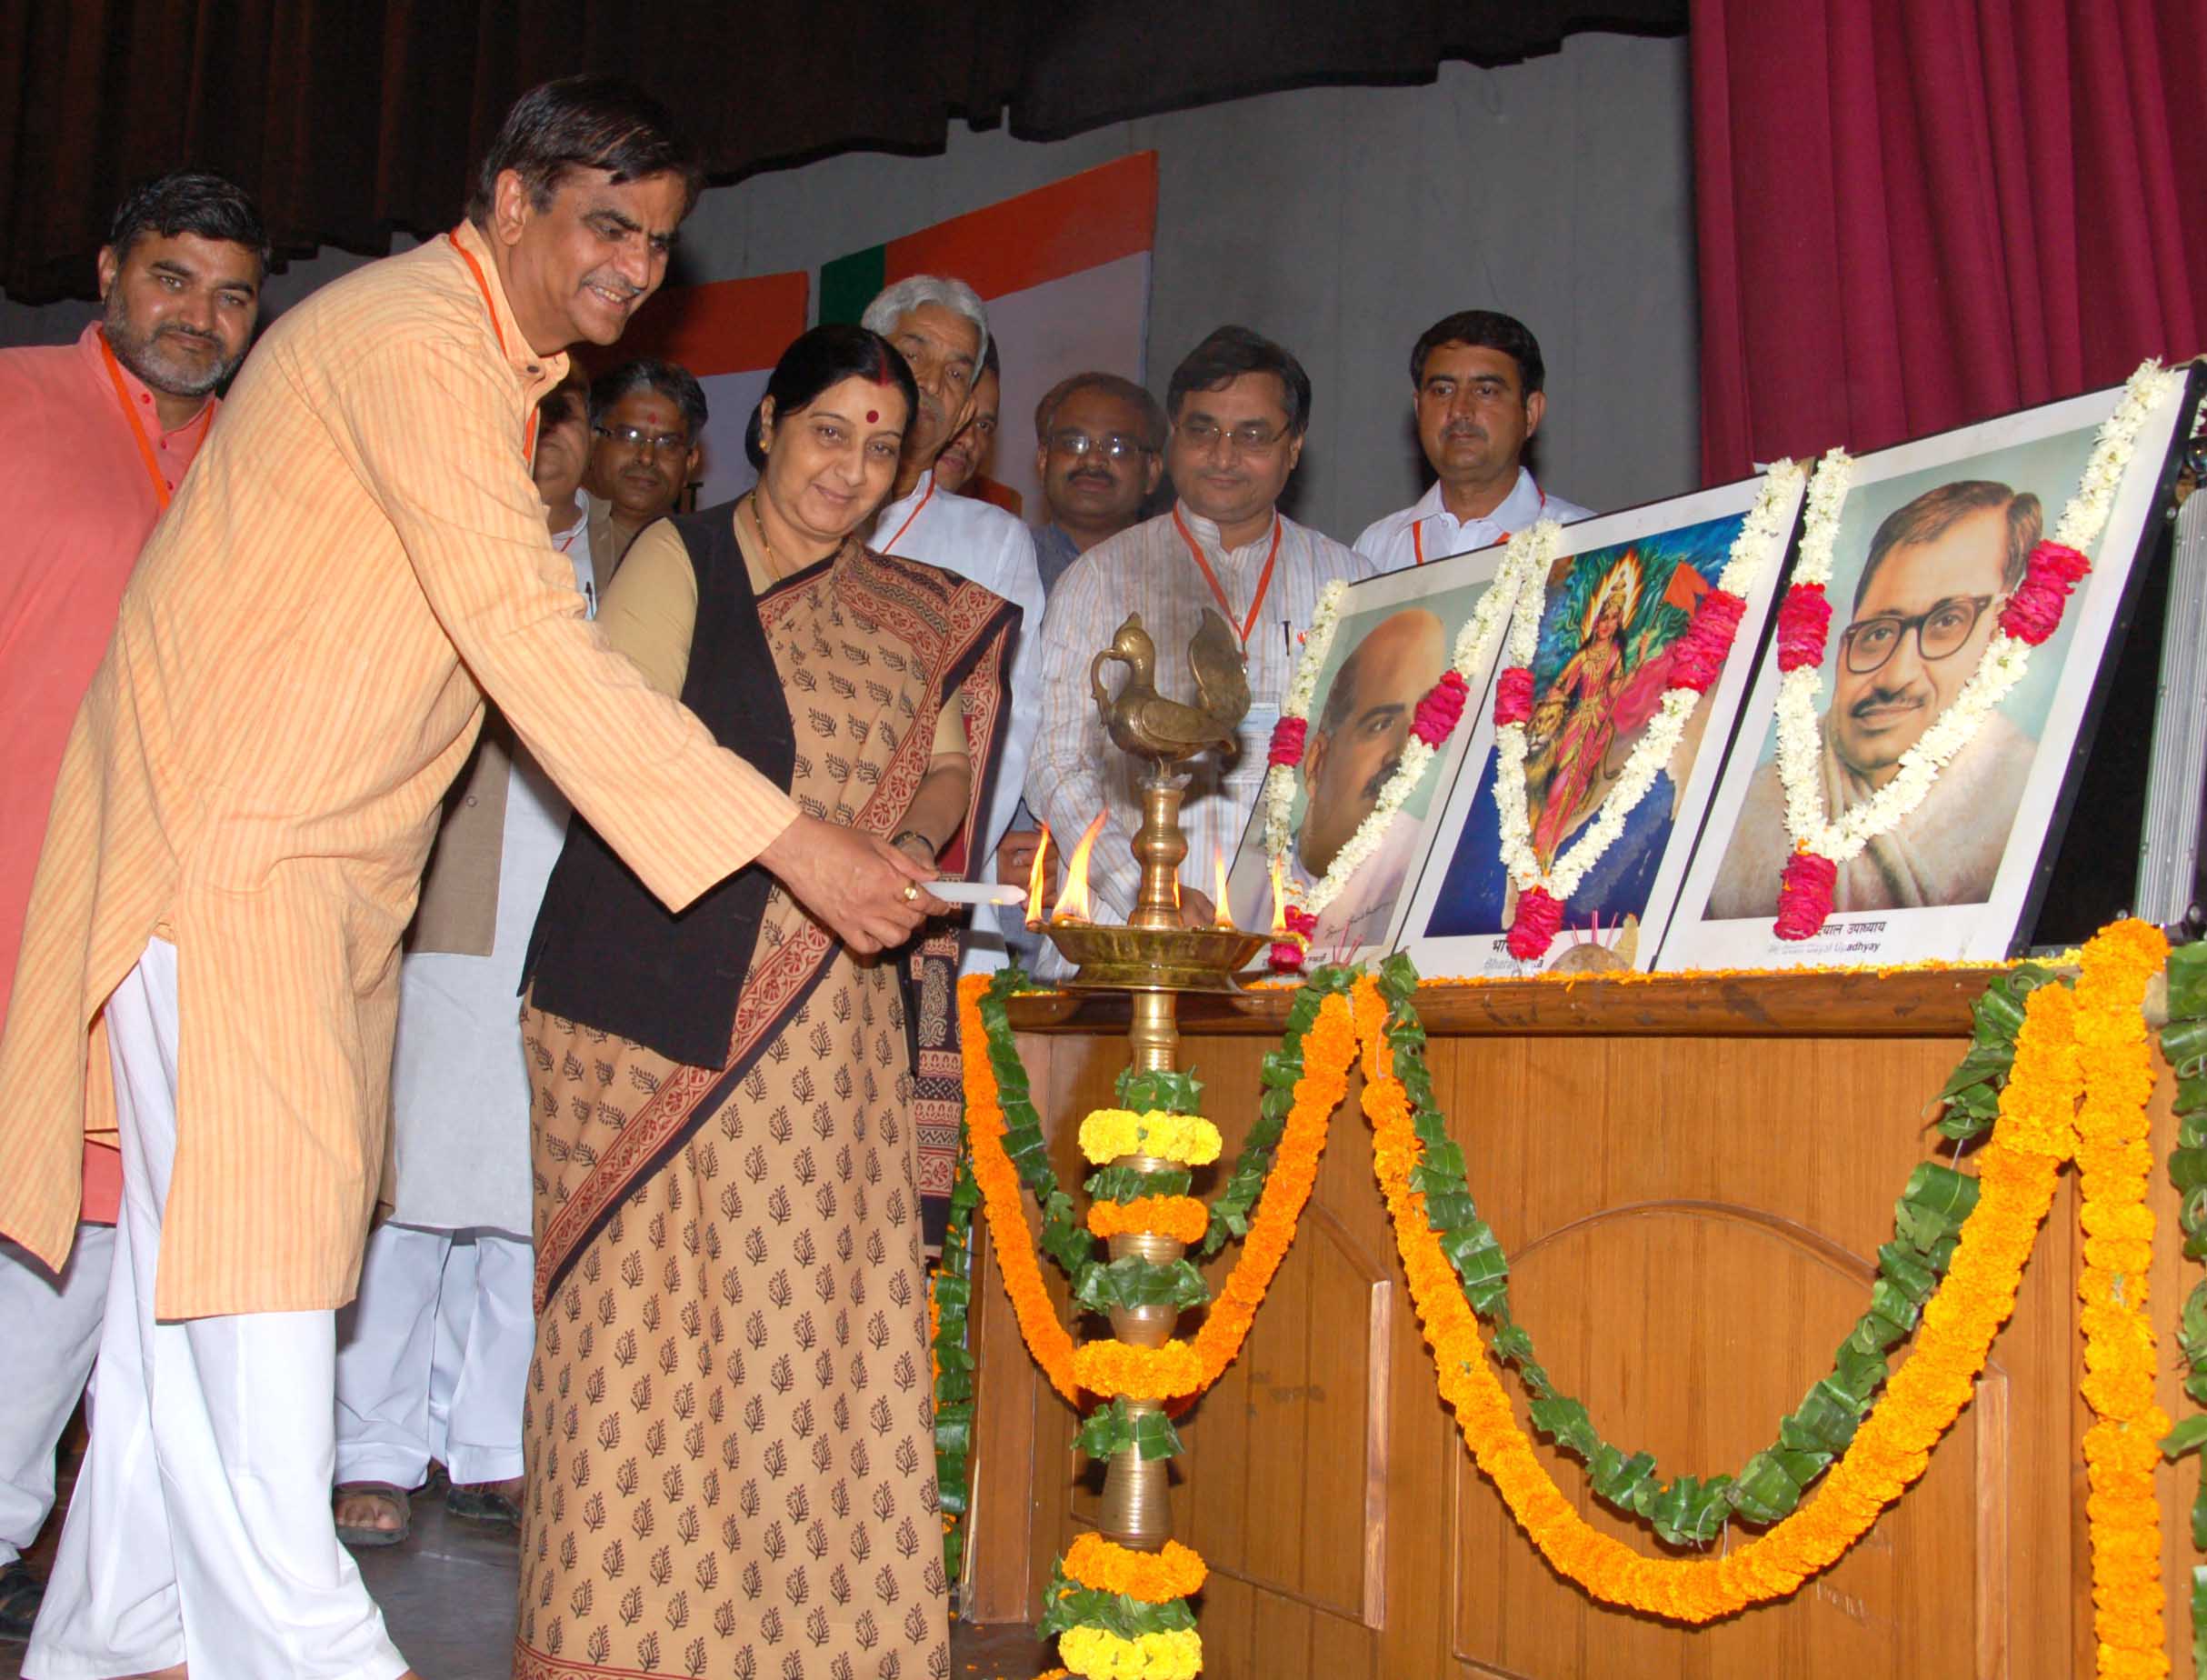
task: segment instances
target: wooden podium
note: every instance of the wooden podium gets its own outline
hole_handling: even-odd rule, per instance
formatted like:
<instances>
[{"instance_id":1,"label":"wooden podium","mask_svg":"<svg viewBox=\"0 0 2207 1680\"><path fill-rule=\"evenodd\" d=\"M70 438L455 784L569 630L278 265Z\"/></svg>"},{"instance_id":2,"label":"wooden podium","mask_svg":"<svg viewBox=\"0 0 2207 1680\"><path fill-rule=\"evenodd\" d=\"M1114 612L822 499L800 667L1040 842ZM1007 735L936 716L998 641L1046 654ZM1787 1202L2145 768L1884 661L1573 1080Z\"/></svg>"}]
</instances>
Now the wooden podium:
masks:
<instances>
[{"instance_id":1,"label":"wooden podium","mask_svg":"<svg viewBox=\"0 0 2207 1680\"><path fill-rule=\"evenodd\" d=\"M1440 1400L1380 1199L1353 1077L1295 1245L1237 1363L1182 1423L1189 1454L1174 1463L1174 1535L1202 1552L1213 1573L1197 1607L1213 1680L1423 1680L1427 1676L1936 1677L2090 1674L2093 1660L2075 1277L2081 1265L2073 1175L2067 1175L1974 1400L1934 1453L1929 1472L1842 1562L1787 1600L1696 1631L1603 1607L1549 1569L1479 1472ZM1730 1473L1769 1442L1861 1313L1902 1185L1932 1145L1931 1100L1963 1050L1982 971L1530 983L1422 989L1437 1096L1470 1165L1473 1193L1512 1257L1515 1306L1559 1386L1583 1398L1609 1440L1655 1454L1663 1475ZM1033 1621L1055 1555L1093 1518L1102 1469L1074 1464L1075 1417L1031 1365L984 1240L977 1244L974 1318L980 1370L971 1538L972 1616L981 1622ZM1072 1134L1125 1063L1124 999L1019 999L1012 1012L1061 1178L1074 1189L1084 1173ZM1253 1111L1261 1057L1279 1041L1285 992L1183 1003L1184 1049L1232 1155ZM2194 1458L2161 1475L2170 1654L2186 1672ZM2152 1307L2162 1354L2162 1405L2183 1415L2173 1327L2184 1288L2173 1189L2158 1171ZM1577 1464L1543 1447L1560 1484L1596 1525L1658 1555L1654 1534L1593 1502ZM2157 1161L2174 1145L2164 1069L2153 1107Z\"/></svg>"}]
</instances>

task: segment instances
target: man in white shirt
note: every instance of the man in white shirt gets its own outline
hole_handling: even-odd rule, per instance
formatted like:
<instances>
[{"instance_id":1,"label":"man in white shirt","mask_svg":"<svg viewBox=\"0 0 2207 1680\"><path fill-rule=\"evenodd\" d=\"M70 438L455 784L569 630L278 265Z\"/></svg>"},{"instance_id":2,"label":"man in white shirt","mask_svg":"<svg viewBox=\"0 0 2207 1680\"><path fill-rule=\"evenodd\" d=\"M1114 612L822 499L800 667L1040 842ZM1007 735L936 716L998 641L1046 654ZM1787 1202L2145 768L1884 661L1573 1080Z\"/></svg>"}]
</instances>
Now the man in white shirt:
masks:
<instances>
[{"instance_id":1,"label":"man in white shirt","mask_svg":"<svg viewBox=\"0 0 2207 1680\"><path fill-rule=\"evenodd\" d=\"M889 286L867 307L861 323L895 345L911 366L919 392L919 409L908 425L892 499L876 516L868 541L875 550L941 567L986 587L1022 610L1012 673L1014 703L983 834L967 836L968 875L988 879L996 844L1011 827L1034 733L1037 645L1044 600L1032 535L1014 515L985 502L941 490L933 470L938 455L974 416L975 387L988 345L987 315L979 297L965 282L917 275ZM993 915L976 915L964 965L967 972L994 970L1006 961L1003 937Z\"/></svg>"},{"instance_id":2,"label":"man in white shirt","mask_svg":"<svg viewBox=\"0 0 2207 1680\"><path fill-rule=\"evenodd\" d=\"M1089 690L1089 664L1129 612L1138 612L1157 649L1156 687L1174 699L1196 700L1185 652L1206 607L1224 617L1243 649L1253 699L1235 758L1224 766L1209 755L1193 766L1181 812L1190 850L1182 869L1182 910L1191 924L1210 919L1215 857L1230 859L1258 798L1273 730L1298 645L1326 583L1373 575L1365 558L1277 513L1276 503L1300 457L1312 408L1310 379L1291 353L1242 326L1217 328L1178 365L1169 384L1167 465L1178 495L1173 509L1094 545L1069 567L1052 592L1043 630L1038 693L1041 722L1027 777L1027 801L1065 846L1103 810L1109 820L1092 856L1089 880L1096 921L1123 923L1131 912L1140 876L1128 845L1141 821L1139 781L1145 766L1108 743ZM1052 950L1042 972L1065 972Z\"/></svg>"},{"instance_id":3,"label":"man in white shirt","mask_svg":"<svg viewBox=\"0 0 2207 1680\"><path fill-rule=\"evenodd\" d=\"M1521 458L1544 416L1544 367L1538 342L1522 322L1495 311L1470 310L1446 316L1422 334L1411 355L1414 415L1422 446L1438 479L1417 503L1372 524L1354 545L1383 574L1490 545L1544 518L1566 524L1588 516L1590 509L1543 491Z\"/></svg>"}]
</instances>

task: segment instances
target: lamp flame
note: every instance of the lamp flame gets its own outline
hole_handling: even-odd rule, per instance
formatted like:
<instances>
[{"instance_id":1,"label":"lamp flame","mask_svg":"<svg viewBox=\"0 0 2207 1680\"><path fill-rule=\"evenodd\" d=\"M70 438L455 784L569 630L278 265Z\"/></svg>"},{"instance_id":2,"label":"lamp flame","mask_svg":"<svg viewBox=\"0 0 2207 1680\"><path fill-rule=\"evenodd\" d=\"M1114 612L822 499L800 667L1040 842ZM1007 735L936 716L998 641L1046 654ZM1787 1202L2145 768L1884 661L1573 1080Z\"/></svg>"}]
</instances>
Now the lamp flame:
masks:
<instances>
[{"instance_id":1,"label":"lamp flame","mask_svg":"<svg viewBox=\"0 0 2207 1680\"><path fill-rule=\"evenodd\" d=\"M1213 925L1225 928L1233 928L1234 923L1229 901L1229 881L1227 869L1222 850L1214 845L1215 913Z\"/></svg>"},{"instance_id":2,"label":"lamp flame","mask_svg":"<svg viewBox=\"0 0 2207 1680\"><path fill-rule=\"evenodd\" d=\"M1061 894L1054 920L1090 920L1091 909L1088 879L1090 855L1104 826L1106 814L1100 810L1082 836L1069 859L1066 883Z\"/></svg>"},{"instance_id":3,"label":"lamp flame","mask_svg":"<svg viewBox=\"0 0 2207 1680\"><path fill-rule=\"evenodd\" d=\"M1031 868L1025 918L1029 927L1038 926L1044 921L1043 901L1044 885L1047 877L1050 834L1046 822L1041 825L1041 836Z\"/></svg>"},{"instance_id":4,"label":"lamp flame","mask_svg":"<svg viewBox=\"0 0 2207 1680\"><path fill-rule=\"evenodd\" d=\"M1275 855L1272 861L1270 874L1273 911L1271 932L1275 940L1284 938L1287 933L1287 925L1284 914L1285 901L1283 876L1283 862L1281 855Z\"/></svg>"}]
</instances>

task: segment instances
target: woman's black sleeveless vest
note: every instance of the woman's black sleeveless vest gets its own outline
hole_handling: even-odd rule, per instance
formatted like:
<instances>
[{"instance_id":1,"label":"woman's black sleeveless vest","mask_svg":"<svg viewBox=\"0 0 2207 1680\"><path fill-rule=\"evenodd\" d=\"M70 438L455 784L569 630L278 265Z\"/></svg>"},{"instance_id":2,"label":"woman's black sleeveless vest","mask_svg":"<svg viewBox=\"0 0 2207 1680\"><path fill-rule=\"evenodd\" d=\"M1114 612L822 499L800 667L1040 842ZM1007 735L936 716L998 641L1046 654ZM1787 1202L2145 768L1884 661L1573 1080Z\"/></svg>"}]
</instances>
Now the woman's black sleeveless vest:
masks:
<instances>
[{"instance_id":1,"label":"woman's black sleeveless vest","mask_svg":"<svg viewBox=\"0 0 2207 1680\"><path fill-rule=\"evenodd\" d=\"M752 959L772 878L757 863L744 867L677 913L669 912L579 814L573 817L531 937L522 981L538 1009L614 1034L686 1065L717 1068L727 1058L739 995ZM734 503L671 519L689 552L698 588L695 625L681 699L721 744L786 791L796 755L794 730L734 525Z\"/></svg>"}]
</instances>

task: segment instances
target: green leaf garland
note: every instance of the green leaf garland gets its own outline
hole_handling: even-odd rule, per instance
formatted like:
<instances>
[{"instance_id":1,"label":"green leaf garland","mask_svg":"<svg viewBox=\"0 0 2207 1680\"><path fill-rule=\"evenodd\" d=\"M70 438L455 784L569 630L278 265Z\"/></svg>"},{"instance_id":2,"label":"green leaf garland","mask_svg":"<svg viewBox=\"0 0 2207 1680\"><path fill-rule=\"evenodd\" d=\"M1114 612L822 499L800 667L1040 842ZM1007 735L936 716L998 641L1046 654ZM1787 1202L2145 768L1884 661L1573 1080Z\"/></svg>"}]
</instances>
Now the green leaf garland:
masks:
<instances>
[{"instance_id":1,"label":"green leaf garland","mask_svg":"<svg viewBox=\"0 0 2207 1680\"><path fill-rule=\"evenodd\" d=\"M1079 1625L1098 1628L1132 1642L1146 1634L1193 1630L1195 1618L1185 1599L1174 1599L1163 1604L1150 1604L1124 1595L1106 1593L1082 1586L1065 1577L1060 1560L1044 1595L1045 1611L1037 1626L1037 1636L1047 1640Z\"/></svg>"},{"instance_id":2,"label":"green leaf garland","mask_svg":"<svg viewBox=\"0 0 2207 1680\"><path fill-rule=\"evenodd\" d=\"M1089 1414L1076 1435L1075 1449L1093 1460L1103 1461L1133 1447L1146 1460L1178 1456L1184 1449L1171 1419L1163 1411L1130 1414L1124 1397L1115 1397Z\"/></svg>"},{"instance_id":3,"label":"green leaf garland","mask_svg":"<svg viewBox=\"0 0 2207 1680\"><path fill-rule=\"evenodd\" d=\"M1074 1281L1074 1298L1092 1312L1104 1313L1114 1307L1139 1307L1168 1305L1185 1310L1203 1304L1210 1298L1207 1285L1192 1262L1183 1258L1163 1267L1135 1255L1107 1262L1092 1261L1082 1267Z\"/></svg>"},{"instance_id":4,"label":"green leaf garland","mask_svg":"<svg viewBox=\"0 0 2207 1680\"><path fill-rule=\"evenodd\" d=\"M968 1335L971 1287L971 1226L980 1199L962 1119L957 1155L958 1164L938 1271L928 1279L938 1318L934 1338L934 1430L939 1505L945 1518L943 1540L946 1575L954 1583L961 1579L963 1539L960 1530L967 1512L969 1461L974 1396L974 1364Z\"/></svg>"},{"instance_id":5,"label":"green leaf garland","mask_svg":"<svg viewBox=\"0 0 2207 1680\"><path fill-rule=\"evenodd\" d=\"M988 1040L988 1056L999 1087L999 1098L1005 1122L1004 1146L1024 1185L1033 1194L1042 1215L1041 1245L1070 1278L1092 1259L1094 1239L1076 1217L1071 1197L1063 1191L1050 1162L1041 1121L1008 1020L1007 1004L1010 996L1036 988L1023 970L1014 965L999 972L980 1000L980 1012Z\"/></svg>"},{"instance_id":6,"label":"green leaf garland","mask_svg":"<svg viewBox=\"0 0 2207 1680\"><path fill-rule=\"evenodd\" d=\"M1337 967L1317 969L1293 995L1281 1048L1263 1056L1258 1116L1250 1127L1232 1173L1211 1205L1208 1227L1199 1251L1207 1257L1216 1255L1229 1240L1239 1240L1247 1235L1250 1216L1263 1190L1293 1102L1293 1090L1303 1071L1303 1040L1317 1018L1326 995L1347 991L1354 981L1355 970Z\"/></svg>"},{"instance_id":7,"label":"green leaf garland","mask_svg":"<svg viewBox=\"0 0 2207 1680\"><path fill-rule=\"evenodd\" d=\"M1532 1425L1584 1464L1597 1498L1649 1522L1662 1539L1675 1545L1707 1545L1735 1518L1762 1526L1782 1520L1852 1439L1887 1375L1886 1355L1909 1334L1943 1276L1979 1192L1976 1179L1935 1163L1920 1163L1896 1203L1894 1240L1882 1245L1870 1305L1835 1354L1833 1374L1818 1381L1780 1425L1776 1443L1746 1461L1736 1475L1663 1480L1652 1454L1625 1452L1602 1438L1583 1402L1558 1390L1536 1358L1532 1337L1510 1310L1507 1257L1491 1227L1480 1218L1468 1185L1463 1157L1436 1107L1413 1001L1418 976L1406 956L1384 962L1376 979L1391 1011L1387 1031L1396 1071L1411 1104L1421 1158L1409 1175L1471 1307L1491 1325L1493 1355L1514 1369L1529 1397ZM2022 1015L2020 996L2056 976L2020 970L2002 979L2010 989L1978 1016L1978 1038L1963 1065L1977 1065L1970 1079L1949 1081L1949 1091L1976 1090L1992 1080L2004 1083ZM1321 969L1311 983L1332 982L1350 971Z\"/></svg>"},{"instance_id":8,"label":"green leaf garland","mask_svg":"<svg viewBox=\"0 0 2207 1680\"><path fill-rule=\"evenodd\" d=\"M2207 1260L2207 945L2195 943L2172 949L2166 966L2167 1021L2161 1034L2162 1053L2177 1075L2173 1103L2178 1123L2177 1146L2167 1162L2171 1178L2182 1198L2179 1214L2187 1258ZM2182 1309L2177 1340L2186 1363L2185 1394L2197 1404L2207 1405L2207 1280L2195 1284ZM2195 1677L2207 1680L2207 1565L2194 1565L2192 1606ZM2160 1446L2172 1461L2207 1445L2207 1414L2196 1414L2179 1422ZM2207 1552L2207 1479L2203 1481L2191 1512L2193 1548Z\"/></svg>"}]
</instances>

